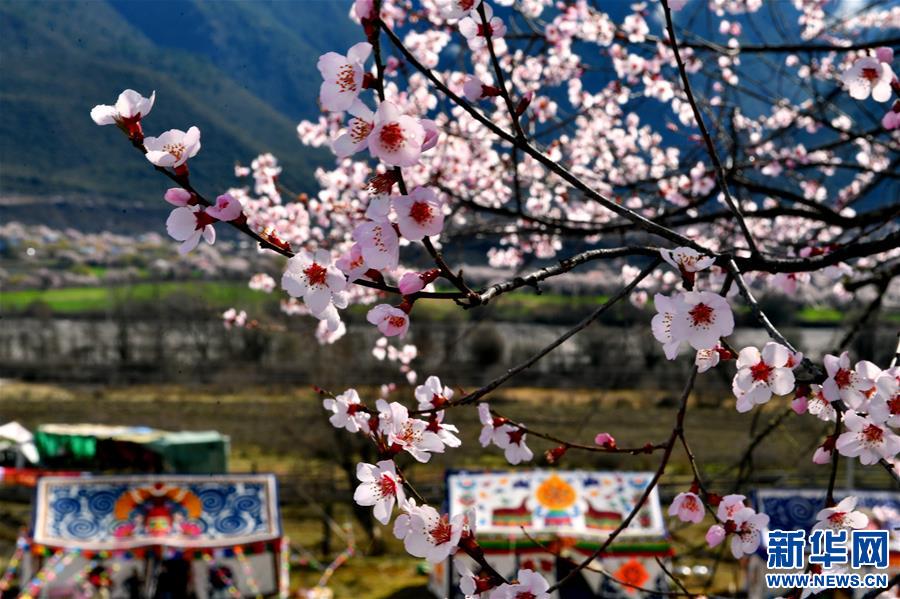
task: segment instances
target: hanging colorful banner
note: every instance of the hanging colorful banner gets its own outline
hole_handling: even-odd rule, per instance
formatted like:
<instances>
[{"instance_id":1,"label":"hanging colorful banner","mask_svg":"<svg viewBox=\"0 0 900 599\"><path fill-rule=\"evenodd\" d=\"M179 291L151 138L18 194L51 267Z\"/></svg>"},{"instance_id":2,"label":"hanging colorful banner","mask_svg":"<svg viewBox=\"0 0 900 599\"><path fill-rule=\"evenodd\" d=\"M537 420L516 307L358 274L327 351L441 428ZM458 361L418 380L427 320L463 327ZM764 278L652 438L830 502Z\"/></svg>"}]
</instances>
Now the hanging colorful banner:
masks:
<instances>
[{"instance_id":1,"label":"hanging colorful banner","mask_svg":"<svg viewBox=\"0 0 900 599\"><path fill-rule=\"evenodd\" d=\"M275 540L281 535L275 479L273 475L256 475L110 476L84 477L79 479L48 477L38 481L34 533L34 542L55 547L89 550L118 550L141 547L160 546L188 548L241 545Z\"/></svg>"}]
</instances>

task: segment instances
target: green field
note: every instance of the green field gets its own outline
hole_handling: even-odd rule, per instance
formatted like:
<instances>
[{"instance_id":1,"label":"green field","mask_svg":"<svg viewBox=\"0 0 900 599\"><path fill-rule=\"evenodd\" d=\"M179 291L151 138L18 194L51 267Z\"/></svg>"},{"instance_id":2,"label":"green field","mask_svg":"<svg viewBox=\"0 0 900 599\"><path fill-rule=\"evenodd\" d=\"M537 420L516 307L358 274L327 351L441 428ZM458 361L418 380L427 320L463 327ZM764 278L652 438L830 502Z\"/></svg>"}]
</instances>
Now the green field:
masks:
<instances>
[{"instance_id":1,"label":"green field","mask_svg":"<svg viewBox=\"0 0 900 599\"><path fill-rule=\"evenodd\" d=\"M105 287L75 287L43 290L33 289L0 292L0 313L13 314L39 309L60 315L108 313L120 306L150 304L173 298L188 298L212 311L218 311L233 307L246 310L253 317L265 311L274 311L283 295L278 292L268 294L249 289L243 281L196 281L141 282L128 285ZM451 301L420 300L415 307L417 318L432 320L465 320L469 318L537 322L569 322L580 318L607 300L606 295L588 295L574 296L551 293L535 294L524 290L506 295L477 310L464 311ZM796 323L812 325L836 325L847 319L847 313L837 308L819 307L803 307L796 312ZM638 311L623 303L608 315L614 320L630 320ZM891 322L900 322L900 314L895 312L883 315ZM747 311L738 306L735 310L738 316L746 315ZM362 313L366 307L351 308L351 313Z\"/></svg>"}]
</instances>

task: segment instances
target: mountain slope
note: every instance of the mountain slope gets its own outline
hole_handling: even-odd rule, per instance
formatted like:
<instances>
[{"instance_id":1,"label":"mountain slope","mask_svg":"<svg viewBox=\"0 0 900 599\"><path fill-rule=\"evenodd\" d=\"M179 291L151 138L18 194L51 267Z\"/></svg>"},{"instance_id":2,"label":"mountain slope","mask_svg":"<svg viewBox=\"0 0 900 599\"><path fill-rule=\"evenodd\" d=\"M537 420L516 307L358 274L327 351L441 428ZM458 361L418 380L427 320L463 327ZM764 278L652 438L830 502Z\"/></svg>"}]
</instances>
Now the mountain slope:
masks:
<instances>
[{"instance_id":1,"label":"mountain slope","mask_svg":"<svg viewBox=\"0 0 900 599\"><path fill-rule=\"evenodd\" d=\"M303 28L318 30L321 15L285 17L297 3L274 3L271 7L243 2L116 3L100 2L29 2L10 0L0 4L0 38L5 39L0 66L0 191L4 195L112 197L138 203L157 202L165 183L113 127L98 128L89 117L90 108L96 103L113 103L119 91L130 86L145 94L157 90L157 103L143 125L147 135L195 124L202 130L203 151L192 162L192 178L211 195L234 183L233 162L247 162L259 152L272 151L285 163L285 181L298 188L310 186L314 167L332 158L299 145L295 133L296 118L314 115L317 85L311 85L318 50L309 45L326 41L319 33L307 37ZM286 47L304 38L302 55L288 53ZM289 70L295 74L281 82L275 75ZM301 91L290 114L283 110ZM156 17L138 14L156 6ZM323 14L333 19L336 9L331 5ZM174 45L163 33L185 42ZM183 11L187 18L168 18ZM243 59L246 69L235 66Z\"/></svg>"}]
</instances>

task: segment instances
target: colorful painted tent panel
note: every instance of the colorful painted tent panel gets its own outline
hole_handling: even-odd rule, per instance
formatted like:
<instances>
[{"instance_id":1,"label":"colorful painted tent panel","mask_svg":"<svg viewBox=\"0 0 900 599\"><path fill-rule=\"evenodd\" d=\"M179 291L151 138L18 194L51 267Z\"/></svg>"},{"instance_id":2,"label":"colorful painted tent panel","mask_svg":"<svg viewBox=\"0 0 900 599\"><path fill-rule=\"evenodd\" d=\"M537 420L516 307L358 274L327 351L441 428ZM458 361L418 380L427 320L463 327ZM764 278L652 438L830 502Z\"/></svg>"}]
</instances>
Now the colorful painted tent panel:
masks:
<instances>
[{"instance_id":1,"label":"colorful painted tent panel","mask_svg":"<svg viewBox=\"0 0 900 599\"><path fill-rule=\"evenodd\" d=\"M604 537L616 528L633 508L650 482L652 474L635 472L533 471L495 473L479 472L453 472L447 478L449 510L452 516L474 507L476 514L476 528L481 533L518 537L525 536L520 527L524 527L529 534L544 533L571 536L593 536ZM664 536L665 530L657 493L654 488L647 503L621 537Z\"/></svg>"},{"instance_id":2,"label":"colorful painted tent panel","mask_svg":"<svg viewBox=\"0 0 900 599\"><path fill-rule=\"evenodd\" d=\"M281 536L275 481L273 475L242 475L200 476L185 475L181 476L103 476L74 479L57 477L42 478L38 484L33 537L37 543L57 547L91 550L113 550L152 546L192 548L241 545L272 540Z\"/></svg>"}]
</instances>

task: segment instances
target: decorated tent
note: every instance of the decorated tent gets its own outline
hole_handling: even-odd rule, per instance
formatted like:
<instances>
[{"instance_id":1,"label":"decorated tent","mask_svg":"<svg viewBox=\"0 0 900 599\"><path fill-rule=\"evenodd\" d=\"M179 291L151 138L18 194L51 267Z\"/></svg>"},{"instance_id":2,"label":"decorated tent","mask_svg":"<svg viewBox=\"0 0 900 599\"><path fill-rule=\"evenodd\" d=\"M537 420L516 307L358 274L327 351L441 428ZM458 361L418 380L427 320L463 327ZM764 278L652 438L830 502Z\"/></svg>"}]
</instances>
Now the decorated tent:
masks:
<instances>
[{"instance_id":1,"label":"decorated tent","mask_svg":"<svg viewBox=\"0 0 900 599\"><path fill-rule=\"evenodd\" d=\"M508 472L450 472L447 477L447 507L451 517L474 508L479 543L484 547L489 563L503 575L513 578L518 568L528 568L539 572L551 582L560 579L573 569L573 564L594 553L631 511L651 481L651 473L532 470ZM647 502L631 523L590 567L574 576L557 595L561 599L639 596L640 590L668 590L666 576L655 559L671 556L658 495L654 488ZM463 597L458 588L458 574L451 559L434 567L429 588L438 597Z\"/></svg>"},{"instance_id":2,"label":"decorated tent","mask_svg":"<svg viewBox=\"0 0 900 599\"><path fill-rule=\"evenodd\" d=\"M764 575L766 571L768 530L803 530L808 534L817 520L816 515L826 506L823 490L773 489L757 490L754 498L756 509L770 516L769 528L764 531L759 551L748 561L747 592L749 599L759 599L783 595L779 589L768 589L765 584ZM890 578L900 572L900 494L895 491L854 491L850 493L837 493L835 499L840 500L851 494L859 499L855 508L868 516L870 528L890 531L890 564L887 572ZM856 595L861 596L866 591L858 591Z\"/></svg>"},{"instance_id":3,"label":"decorated tent","mask_svg":"<svg viewBox=\"0 0 900 599\"><path fill-rule=\"evenodd\" d=\"M32 535L20 540L13 571L8 571L0 581L0 589L10 588L16 578L25 597L88 596L105 586L111 597L164 596L235 597L287 594L286 554L283 545L275 478L271 475L243 475L105 476L74 478L46 477L38 481Z\"/></svg>"},{"instance_id":4,"label":"decorated tent","mask_svg":"<svg viewBox=\"0 0 900 599\"><path fill-rule=\"evenodd\" d=\"M43 463L48 466L94 470L125 470L152 473L170 472L187 473L226 473L229 447L229 438L214 431L194 431L172 432L137 426L113 426L97 424L47 424L39 427L35 435L35 443Z\"/></svg>"}]
</instances>

